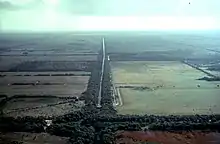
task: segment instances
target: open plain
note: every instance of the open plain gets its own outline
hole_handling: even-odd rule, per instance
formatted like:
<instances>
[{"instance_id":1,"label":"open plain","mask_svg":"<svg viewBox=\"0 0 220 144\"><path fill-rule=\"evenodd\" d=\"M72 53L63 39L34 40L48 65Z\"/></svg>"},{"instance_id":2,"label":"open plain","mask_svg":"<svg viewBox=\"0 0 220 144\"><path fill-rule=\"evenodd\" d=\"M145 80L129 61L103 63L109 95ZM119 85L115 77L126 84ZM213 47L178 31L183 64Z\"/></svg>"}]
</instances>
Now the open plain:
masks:
<instances>
[{"instance_id":1,"label":"open plain","mask_svg":"<svg viewBox=\"0 0 220 144\"><path fill-rule=\"evenodd\" d=\"M219 49L219 32L199 32L195 31L189 32L135 32L76 32L64 33L60 32L54 33L0 33L0 143L61 143L74 143L87 144L102 143L106 144L113 143L127 143L131 144L148 142L157 143L181 143L199 144L202 139L206 144L218 143L220 126L220 90L218 77L213 80L206 69L216 70L220 58ZM200 62L195 66L193 62ZM201 71L204 66L206 72ZM214 61L218 63L210 63Z\"/></svg>"},{"instance_id":2,"label":"open plain","mask_svg":"<svg viewBox=\"0 0 220 144\"><path fill-rule=\"evenodd\" d=\"M116 108L122 114L152 114L167 115L174 114L179 115L186 114L184 115L195 114L218 114L220 109L219 103L220 99L219 95L220 93L219 82L211 82L196 80L200 78L206 76L206 74L200 71L180 62L174 61L143 61L133 62L129 62L112 62L111 64L113 76L113 80L116 88L119 89L123 105Z\"/></svg>"}]
</instances>

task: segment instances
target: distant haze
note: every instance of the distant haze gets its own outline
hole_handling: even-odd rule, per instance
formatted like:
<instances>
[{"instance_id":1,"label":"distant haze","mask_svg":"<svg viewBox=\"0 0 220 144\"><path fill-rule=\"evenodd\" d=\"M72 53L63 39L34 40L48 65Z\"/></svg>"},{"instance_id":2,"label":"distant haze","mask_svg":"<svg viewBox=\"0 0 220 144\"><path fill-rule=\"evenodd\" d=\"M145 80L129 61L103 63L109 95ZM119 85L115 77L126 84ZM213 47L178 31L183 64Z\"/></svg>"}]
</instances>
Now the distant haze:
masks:
<instances>
[{"instance_id":1,"label":"distant haze","mask_svg":"<svg viewBox=\"0 0 220 144\"><path fill-rule=\"evenodd\" d=\"M0 0L0 29L4 31L46 31L78 31L85 30L83 31L112 30L185 30L199 30L220 29L220 1L216 0Z\"/></svg>"}]
</instances>

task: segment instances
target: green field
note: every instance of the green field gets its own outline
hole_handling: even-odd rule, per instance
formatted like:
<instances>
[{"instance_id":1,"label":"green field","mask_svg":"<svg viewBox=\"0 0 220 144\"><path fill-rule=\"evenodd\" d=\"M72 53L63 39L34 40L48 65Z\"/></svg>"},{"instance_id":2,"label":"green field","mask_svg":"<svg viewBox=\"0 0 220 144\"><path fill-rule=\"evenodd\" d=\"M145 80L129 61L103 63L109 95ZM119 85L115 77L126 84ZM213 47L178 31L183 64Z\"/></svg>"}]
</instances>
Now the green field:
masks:
<instances>
[{"instance_id":1,"label":"green field","mask_svg":"<svg viewBox=\"0 0 220 144\"><path fill-rule=\"evenodd\" d=\"M220 89L216 85L220 83L214 82L200 81L195 79L197 79L207 75L187 65L183 64L179 62L165 62L160 61L156 62L152 61L145 62L112 62L111 65L115 87L129 86L133 86L137 87L142 86L149 88L150 89L140 90L132 88L119 88L123 105L116 108L120 114L157 114L161 115L174 114L205 114L220 113L220 96Z\"/></svg>"}]
</instances>

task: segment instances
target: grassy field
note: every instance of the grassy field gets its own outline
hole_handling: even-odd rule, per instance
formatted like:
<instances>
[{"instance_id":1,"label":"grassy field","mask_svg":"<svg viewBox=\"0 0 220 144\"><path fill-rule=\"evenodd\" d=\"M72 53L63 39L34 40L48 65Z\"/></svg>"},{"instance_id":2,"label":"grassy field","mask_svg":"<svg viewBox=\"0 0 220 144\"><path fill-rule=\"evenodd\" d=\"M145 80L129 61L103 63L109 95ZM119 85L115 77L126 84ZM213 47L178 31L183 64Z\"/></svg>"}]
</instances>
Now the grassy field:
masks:
<instances>
[{"instance_id":1,"label":"grassy field","mask_svg":"<svg viewBox=\"0 0 220 144\"><path fill-rule=\"evenodd\" d=\"M150 87L162 86L164 88L174 88L172 87L181 88L195 88L199 85L204 88L215 87L217 86L213 83L208 83L210 82L195 80L197 79L207 75L187 65L183 64L179 62L167 61L168 62L161 61L157 62L151 61L146 62L144 61L141 62L139 61L137 62L114 62L111 64L114 77L114 82L117 84L135 84L144 85Z\"/></svg>"},{"instance_id":2,"label":"grassy field","mask_svg":"<svg viewBox=\"0 0 220 144\"><path fill-rule=\"evenodd\" d=\"M29 85L25 85L1 86L0 94L5 95L9 96L8 97L16 95L30 95L28 96L34 95L32 96L39 95L50 95L62 97L80 97L82 92L83 92L86 90L87 86L87 84L74 84L70 85L39 85L35 86Z\"/></svg>"},{"instance_id":3,"label":"grassy field","mask_svg":"<svg viewBox=\"0 0 220 144\"><path fill-rule=\"evenodd\" d=\"M96 55L101 47L101 39L99 36L79 35L70 34L56 33L0 33L0 71L6 71L13 67L17 66L23 62L32 61L96 61L97 55Z\"/></svg>"},{"instance_id":4,"label":"grassy field","mask_svg":"<svg viewBox=\"0 0 220 144\"><path fill-rule=\"evenodd\" d=\"M0 85L0 94L9 96L20 95L27 96L29 97L16 98L9 101L4 105L3 109L3 113L8 116L16 117L21 116L21 117L26 116L31 116L35 117L40 116L58 116L79 110L84 106L84 101L75 101L73 97L80 97L83 92L87 89L87 85L89 76L8 76L1 78ZM39 85L7 85L7 83L36 83L37 80ZM51 85L41 85L41 83L55 83ZM47 97L45 95L57 96L60 98L51 97ZM67 99L63 99L65 97L72 97ZM60 85L56 85L57 82ZM66 83L64 84L61 83Z\"/></svg>"},{"instance_id":5,"label":"grassy field","mask_svg":"<svg viewBox=\"0 0 220 144\"><path fill-rule=\"evenodd\" d=\"M16 95L29 96L27 97L16 97L8 101L3 107L3 111L5 115L14 117L21 116L57 116L76 111L81 109L84 105L84 101L74 101L74 97L80 97L87 88L88 81L90 77L89 67L91 63L97 60L97 54L101 47L101 38L96 36L57 33L0 33L0 69L1 73L0 82L0 95L2 95L1 100L2 100L6 94L9 97ZM48 97L48 95L57 96L61 98ZM64 74L74 74L68 76ZM43 74L45 76L38 76ZM70 97L72 98L65 98Z\"/></svg>"},{"instance_id":6,"label":"grassy field","mask_svg":"<svg viewBox=\"0 0 220 144\"><path fill-rule=\"evenodd\" d=\"M106 37L106 43L107 51L111 53L114 52L139 52L152 51L177 50L181 49L193 51L199 53L206 49L206 48L219 49L220 44L219 39L220 35L218 31L191 32L147 32L104 32L100 33L96 32L78 33L16 33L18 34L10 33L0 33L0 42L3 41L0 45L0 50L6 49L7 51L9 47L10 49L25 50L23 49L32 50L41 50L46 51L52 49L61 52L71 51L75 53L80 52L98 52L100 49L100 41L102 37Z\"/></svg>"},{"instance_id":7,"label":"grassy field","mask_svg":"<svg viewBox=\"0 0 220 144\"><path fill-rule=\"evenodd\" d=\"M46 133L36 133L20 132L13 132L11 133L1 133L0 138L2 143L16 143L13 141L16 141L18 143L33 144L40 144L44 143L51 144L67 144L69 140L70 139L66 137L62 137L50 135Z\"/></svg>"},{"instance_id":8,"label":"grassy field","mask_svg":"<svg viewBox=\"0 0 220 144\"><path fill-rule=\"evenodd\" d=\"M42 52L65 53L65 52L70 53L84 53L95 52L99 51L99 50L101 46L101 42L100 44L101 37L99 36L81 34L67 33L1 33L0 36L0 51L4 53L5 52L10 51L12 54L14 51L23 50L33 51L35 52L40 50Z\"/></svg>"},{"instance_id":9,"label":"grassy field","mask_svg":"<svg viewBox=\"0 0 220 144\"><path fill-rule=\"evenodd\" d=\"M73 63L79 61L95 61L97 60L97 56L95 55L91 55L81 56L83 55L77 56L62 56L57 55L53 56L1 56L0 54L0 71L6 71L10 70L10 69L20 65L24 63L25 62L42 61L48 62L49 61L53 62L54 61L59 62L59 61L64 63L73 62ZM50 66L49 64L48 66Z\"/></svg>"},{"instance_id":10,"label":"grassy field","mask_svg":"<svg viewBox=\"0 0 220 144\"><path fill-rule=\"evenodd\" d=\"M152 32L140 33L136 32L124 33L120 33L120 32L116 34L114 32L112 35L106 36L107 42L107 47L110 47L107 52L136 52L153 51L177 50L181 49L182 50L188 50L192 52L201 53L207 48L218 49L219 49L220 42L218 40L220 36L218 32L215 32L215 33L207 31L208 32L187 32L183 33L179 32Z\"/></svg>"},{"instance_id":11,"label":"grassy field","mask_svg":"<svg viewBox=\"0 0 220 144\"><path fill-rule=\"evenodd\" d=\"M18 95L54 95L63 97L76 96L80 96L82 92L86 91L88 81L90 76L15 76L16 73L16 75L23 74L28 74L32 75L37 74L44 74L49 72L21 72L17 73L7 72L1 74L6 75L5 77L1 77L0 80L0 94L4 94L9 96ZM88 74L88 72L71 72L69 73L82 74ZM61 72L53 72L49 74L61 74ZM27 84L31 84L29 85L18 85L15 83ZM36 81L38 85L30 85L32 84L36 84ZM47 83L51 85L45 85L43 84L48 84Z\"/></svg>"},{"instance_id":12,"label":"grassy field","mask_svg":"<svg viewBox=\"0 0 220 144\"><path fill-rule=\"evenodd\" d=\"M4 109L3 111L5 115L15 117L34 116L32 117L43 116L48 117L54 116L58 116L66 114L72 112L80 110L84 105L84 102L82 101L65 100L60 99L56 98L16 98L7 103L4 107Z\"/></svg>"},{"instance_id":13,"label":"grassy field","mask_svg":"<svg viewBox=\"0 0 220 144\"><path fill-rule=\"evenodd\" d=\"M3 94L9 96L9 97L15 95L34 95L32 96L39 95L53 95L61 97L77 97L81 96L81 93L85 91L87 87L87 84L73 84L71 85L39 85L35 86L29 85L25 85L7 86L1 86L0 94Z\"/></svg>"},{"instance_id":14,"label":"grassy field","mask_svg":"<svg viewBox=\"0 0 220 144\"><path fill-rule=\"evenodd\" d=\"M120 92L122 97L123 106L117 108L118 112L122 114L159 114L163 115L172 114L204 114L219 113L220 107L219 103L220 101L219 93L220 95L220 90L217 86L218 82L210 82L195 80L207 75L199 71L179 62L152 62L112 62L111 64L113 76L113 80L116 86L144 86L150 88L145 90L140 90L129 88L120 88Z\"/></svg>"},{"instance_id":15,"label":"grassy field","mask_svg":"<svg viewBox=\"0 0 220 144\"><path fill-rule=\"evenodd\" d=\"M8 101L4 107L3 111L5 115L14 117L21 116L21 117L26 116L31 116L35 117L40 116L57 116L65 114L79 110L84 106L84 101L74 101L74 99L61 99L64 97L80 97L82 93L86 90L89 76L14 76L14 74L27 74L26 72L20 72L18 73L3 73L7 76L0 78L0 94L9 96L8 97L16 95L33 96L33 97L24 98L26 97L12 99L12 100ZM38 85L7 85L14 83L36 83L38 80ZM34 97L36 96L40 96L43 95L48 95L57 96L61 98L47 97ZM36 73L32 72L28 74L32 75L37 74L45 74L45 72ZM50 85L40 85L44 83L53 83ZM75 74L82 74L86 72L75 72ZM62 72L54 72L51 74L59 74Z\"/></svg>"}]
</instances>

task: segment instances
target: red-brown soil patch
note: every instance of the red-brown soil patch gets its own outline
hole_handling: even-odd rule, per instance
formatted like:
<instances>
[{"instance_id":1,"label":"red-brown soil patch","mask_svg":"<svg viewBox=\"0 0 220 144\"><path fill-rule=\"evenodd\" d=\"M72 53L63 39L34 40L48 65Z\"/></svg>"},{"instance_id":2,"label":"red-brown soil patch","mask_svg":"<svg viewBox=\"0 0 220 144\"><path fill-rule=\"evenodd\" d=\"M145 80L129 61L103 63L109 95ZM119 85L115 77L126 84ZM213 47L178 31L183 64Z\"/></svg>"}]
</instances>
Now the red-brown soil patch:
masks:
<instances>
[{"instance_id":1,"label":"red-brown soil patch","mask_svg":"<svg viewBox=\"0 0 220 144\"><path fill-rule=\"evenodd\" d=\"M149 144L220 144L220 133L210 132L201 132L197 131L191 132L170 132L152 131L144 132L138 131L134 132L126 131L121 131L123 132L118 132L116 136L116 143L119 144L139 144L143 142L145 144L147 143L145 142L149 142Z\"/></svg>"}]
</instances>

